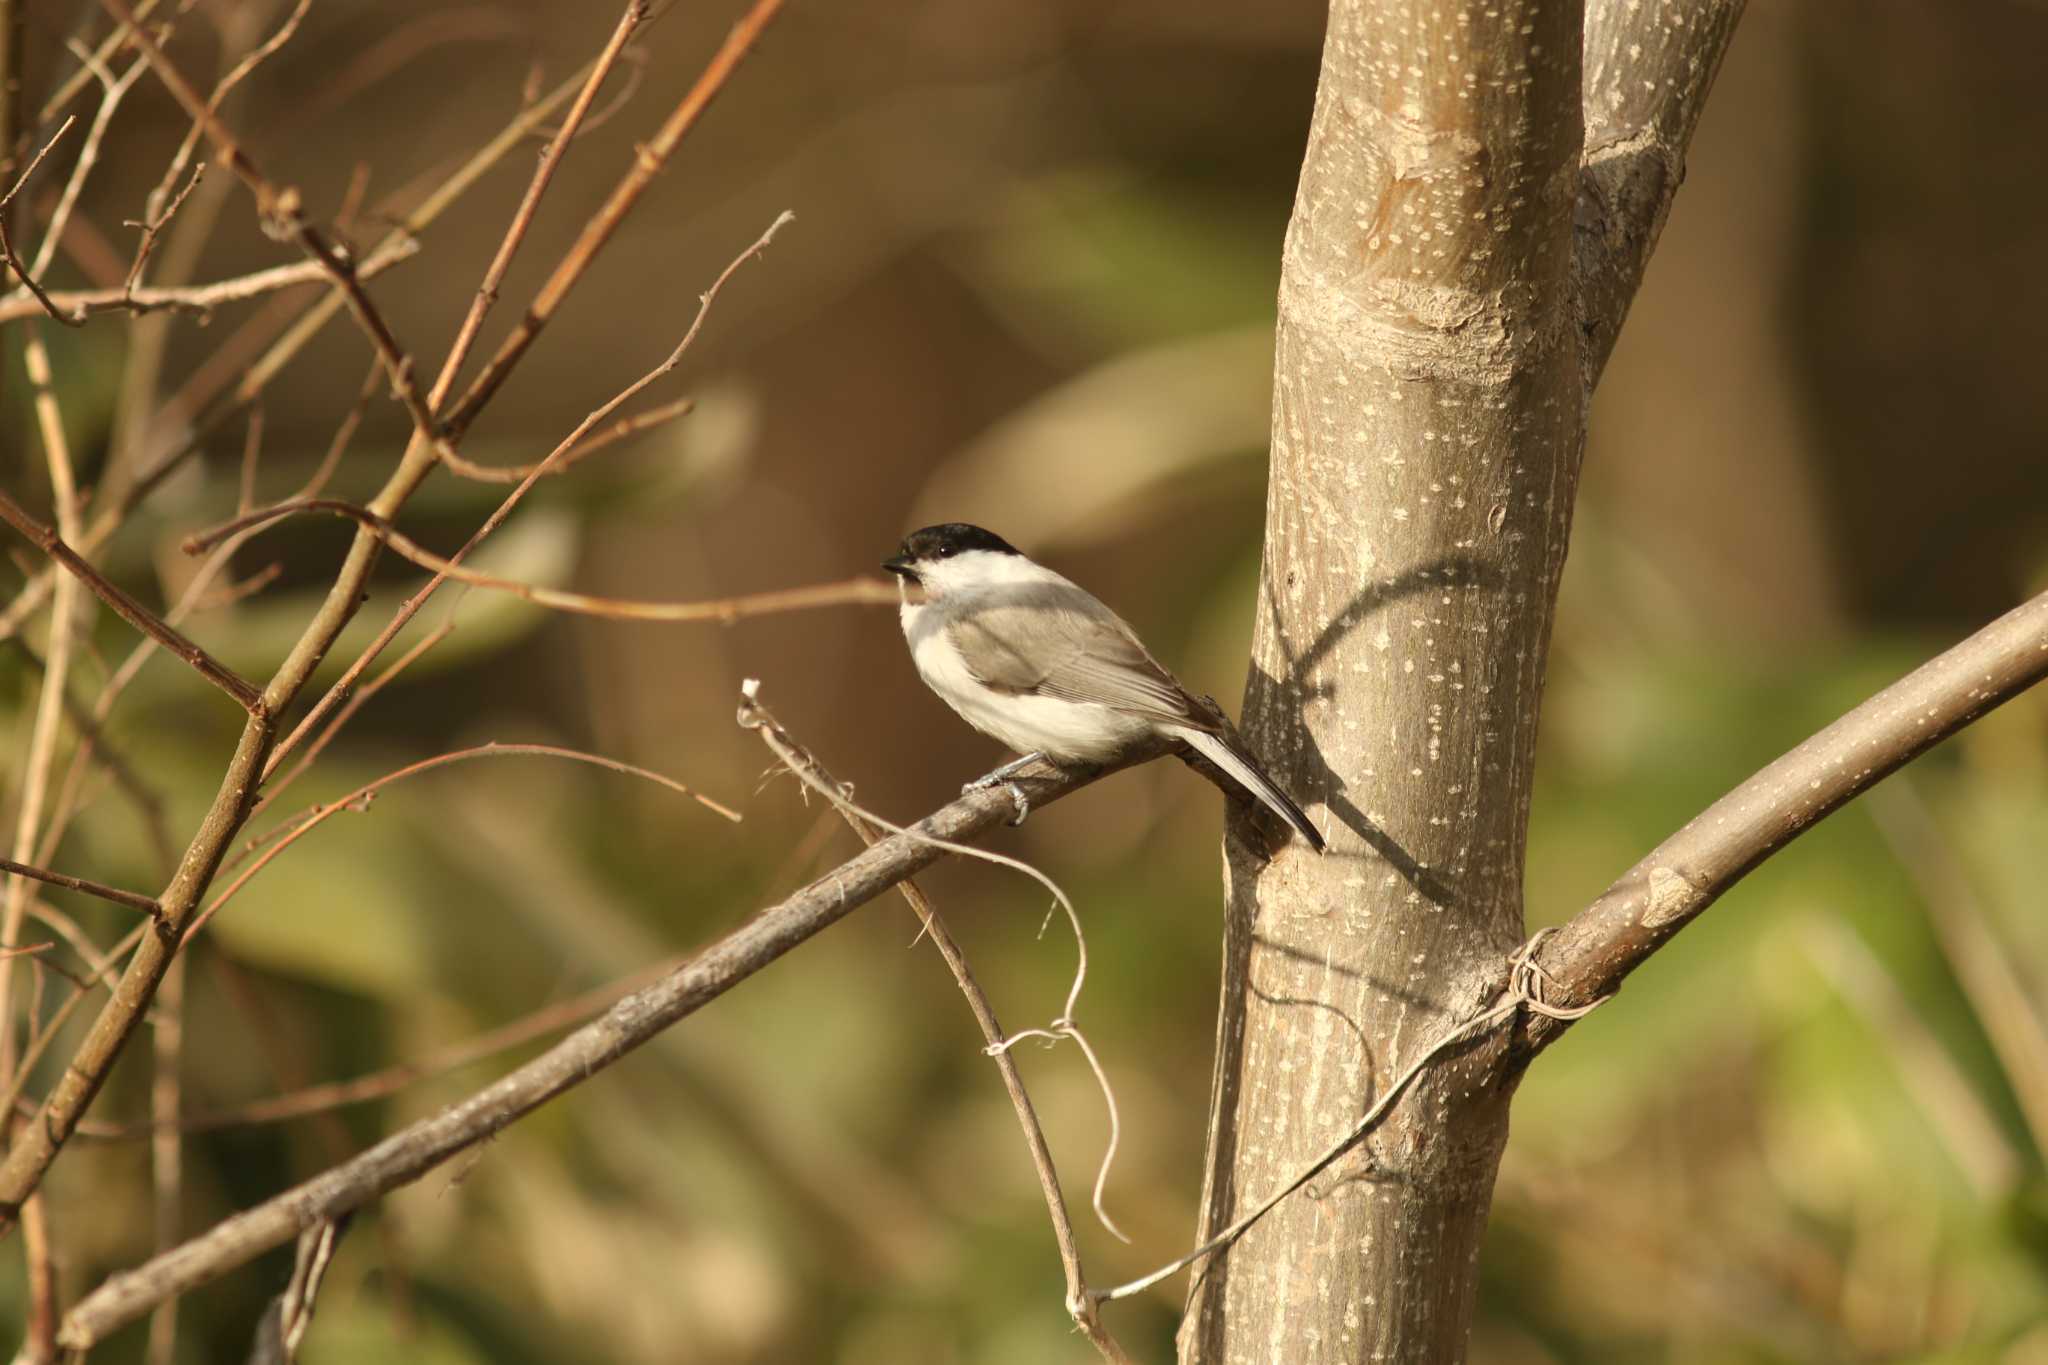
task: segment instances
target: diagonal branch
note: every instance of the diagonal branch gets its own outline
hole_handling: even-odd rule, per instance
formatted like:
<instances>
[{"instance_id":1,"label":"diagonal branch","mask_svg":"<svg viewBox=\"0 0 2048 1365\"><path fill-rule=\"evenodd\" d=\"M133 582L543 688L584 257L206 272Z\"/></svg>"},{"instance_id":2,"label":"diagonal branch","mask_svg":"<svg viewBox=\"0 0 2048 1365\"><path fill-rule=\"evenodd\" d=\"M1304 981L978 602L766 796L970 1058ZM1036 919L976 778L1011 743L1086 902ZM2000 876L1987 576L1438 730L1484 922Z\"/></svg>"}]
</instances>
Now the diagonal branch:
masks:
<instances>
[{"instance_id":1,"label":"diagonal branch","mask_svg":"<svg viewBox=\"0 0 2048 1365\"><path fill-rule=\"evenodd\" d=\"M421 1176L600 1071L848 914L945 856L930 840L969 840L1009 820L1015 809L1006 791L989 789L970 792L916 823L914 833L886 837L718 940L657 984L629 996L537 1058L468 1098L404 1129L343 1164L220 1223L203 1235L109 1280L78 1302L67 1316L59 1340L73 1350L89 1349L163 1300L211 1281L310 1227L358 1207ZM1104 773L1059 771L1039 765L1017 777L1034 810L1068 795Z\"/></svg>"},{"instance_id":2,"label":"diagonal branch","mask_svg":"<svg viewBox=\"0 0 2048 1365\"><path fill-rule=\"evenodd\" d=\"M755 0L694 84L650 141L637 147L634 163L591 219L529 305L520 323L448 413L447 434L457 440L500 386L679 145L752 49L780 10L784 0Z\"/></svg>"},{"instance_id":3,"label":"diagonal branch","mask_svg":"<svg viewBox=\"0 0 2048 1365\"><path fill-rule=\"evenodd\" d=\"M220 154L253 195L266 232L295 242L331 281L382 358L393 389L412 420L417 439L442 447L446 445L414 374L414 363L364 288L353 259L305 216L299 191L293 186L280 187L266 177L219 115L213 102L205 99L171 61L165 50L144 30L136 26L132 39L165 87L218 148ZM124 0L102 0L103 6L119 21L134 25L134 17Z\"/></svg>"},{"instance_id":4,"label":"diagonal branch","mask_svg":"<svg viewBox=\"0 0 2048 1365\"><path fill-rule=\"evenodd\" d=\"M109 580L50 527L31 516L4 492L0 492L0 517L78 579L122 617L166 649L181 658L253 715L263 711L262 692Z\"/></svg>"},{"instance_id":5,"label":"diagonal branch","mask_svg":"<svg viewBox=\"0 0 2048 1365\"><path fill-rule=\"evenodd\" d=\"M89 895L151 915L160 912L155 898L86 879L0 857L0 871L27 877L51 885Z\"/></svg>"},{"instance_id":6,"label":"diagonal branch","mask_svg":"<svg viewBox=\"0 0 2048 1365\"><path fill-rule=\"evenodd\" d=\"M646 4L628 4L556 135L551 140L490 264L444 361L427 402L438 409L450 391L491 307L496 303L502 281L537 212L539 202L586 117L605 78L649 14Z\"/></svg>"},{"instance_id":7,"label":"diagonal branch","mask_svg":"<svg viewBox=\"0 0 2048 1365\"><path fill-rule=\"evenodd\" d=\"M1106 1362L1128 1364L1130 1357L1100 1320L1099 1300L1087 1283L1071 1221L1047 1140L1008 1044L1015 1040L1003 1030L992 1006L936 907L914 880L905 879L898 887L954 977L986 1041L986 1052L994 1061L1019 1123L1046 1205L1064 1275L1067 1309ZM819 761L749 697L756 728L778 759L809 783L814 779L830 790L843 790ZM884 834L847 803L833 803L864 844L872 847Z\"/></svg>"},{"instance_id":8,"label":"diagonal branch","mask_svg":"<svg viewBox=\"0 0 2048 1365\"><path fill-rule=\"evenodd\" d=\"M1613 992L1627 975L1749 872L1816 823L1908 762L1993 709L2048 677L2048 592L2021 605L1858 706L1734 789L1643 858L1544 944L1534 959L1551 983L1553 1000L1566 1007L1586 1004ZM1522 1045L1530 1055L1554 1041L1564 1026L1556 1020L1532 1019Z\"/></svg>"}]
</instances>

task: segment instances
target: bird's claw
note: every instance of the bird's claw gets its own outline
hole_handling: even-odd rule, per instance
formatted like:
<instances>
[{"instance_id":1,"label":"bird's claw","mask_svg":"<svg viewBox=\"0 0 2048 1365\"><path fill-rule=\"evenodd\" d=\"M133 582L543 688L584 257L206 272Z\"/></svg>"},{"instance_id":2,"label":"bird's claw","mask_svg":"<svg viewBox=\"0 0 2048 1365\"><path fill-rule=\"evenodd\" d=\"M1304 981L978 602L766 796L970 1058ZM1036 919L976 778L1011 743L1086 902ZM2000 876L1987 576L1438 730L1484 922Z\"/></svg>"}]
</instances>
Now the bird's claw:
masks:
<instances>
[{"instance_id":1,"label":"bird's claw","mask_svg":"<svg viewBox=\"0 0 2048 1365\"><path fill-rule=\"evenodd\" d=\"M1007 791L1016 807L1016 816L1007 823L1014 827L1020 826L1025 822L1030 810L1029 799L1021 787L1014 782L1007 784Z\"/></svg>"},{"instance_id":2,"label":"bird's claw","mask_svg":"<svg viewBox=\"0 0 2048 1365\"><path fill-rule=\"evenodd\" d=\"M1006 783L1015 774L1045 757L1041 752L1032 752L1006 763L989 773L963 785L960 792L963 796L979 790L987 789ZM1019 793L1016 798L1021 805L1029 805ZM1018 792L1013 782L1011 786L1013 793Z\"/></svg>"}]
</instances>

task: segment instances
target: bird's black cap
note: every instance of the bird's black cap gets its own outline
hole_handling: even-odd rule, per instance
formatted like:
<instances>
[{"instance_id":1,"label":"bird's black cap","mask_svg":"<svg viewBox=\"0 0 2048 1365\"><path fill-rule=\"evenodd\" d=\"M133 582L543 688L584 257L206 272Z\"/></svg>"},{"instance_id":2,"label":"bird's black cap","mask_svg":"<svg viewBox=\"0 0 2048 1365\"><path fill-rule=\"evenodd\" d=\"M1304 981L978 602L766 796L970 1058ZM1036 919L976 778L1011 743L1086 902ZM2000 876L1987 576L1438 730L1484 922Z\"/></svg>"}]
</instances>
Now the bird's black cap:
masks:
<instances>
[{"instance_id":1,"label":"bird's black cap","mask_svg":"<svg viewBox=\"0 0 2048 1365\"><path fill-rule=\"evenodd\" d=\"M913 532L905 538L897 554L884 562L881 567L905 577L914 577L913 565L920 561L935 560L970 551L986 551L1015 555L1020 553L1002 538L983 528L968 523L946 523L926 527Z\"/></svg>"}]
</instances>

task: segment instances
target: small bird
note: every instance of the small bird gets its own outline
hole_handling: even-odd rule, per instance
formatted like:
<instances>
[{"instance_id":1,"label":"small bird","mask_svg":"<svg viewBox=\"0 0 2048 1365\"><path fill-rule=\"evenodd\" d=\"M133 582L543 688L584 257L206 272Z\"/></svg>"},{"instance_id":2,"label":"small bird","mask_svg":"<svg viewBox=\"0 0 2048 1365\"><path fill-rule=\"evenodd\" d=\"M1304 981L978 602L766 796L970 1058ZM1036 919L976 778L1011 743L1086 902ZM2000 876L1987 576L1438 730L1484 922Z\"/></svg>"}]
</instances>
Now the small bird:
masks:
<instances>
[{"instance_id":1,"label":"small bird","mask_svg":"<svg viewBox=\"0 0 2048 1365\"><path fill-rule=\"evenodd\" d=\"M972 524L948 523L915 530L881 566L902 580L901 621L917 670L928 686L970 725L1024 756L968 787L993 786L1041 756L1059 766L1091 766L1116 760L1143 742L1159 737L1188 745L1286 822L1320 854L1326 841L1301 809L1228 734L1222 716L1196 700L1143 646L1129 625L1085 589L1026 557L997 535ZM1019 788L1011 787L1022 817L1028 807ZM922 601L912 599L910 586L922 587Z\"/></svg>"}]
</instances>

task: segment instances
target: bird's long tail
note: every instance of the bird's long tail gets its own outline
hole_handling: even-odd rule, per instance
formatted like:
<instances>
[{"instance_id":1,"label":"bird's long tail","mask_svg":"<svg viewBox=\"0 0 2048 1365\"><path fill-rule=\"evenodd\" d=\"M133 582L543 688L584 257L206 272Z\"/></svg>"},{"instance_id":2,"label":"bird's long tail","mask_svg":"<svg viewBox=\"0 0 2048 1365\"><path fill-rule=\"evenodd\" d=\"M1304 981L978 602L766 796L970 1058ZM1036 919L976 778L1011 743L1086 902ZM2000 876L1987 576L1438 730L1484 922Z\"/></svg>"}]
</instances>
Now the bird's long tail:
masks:
<instances>
[{"instance_id":1,"label":"bird's long tail","mask_svg":"<svg viewBox=\"0 0 2048 1365\"><path fill-rule=\"evenodd\" d=\"M1233 779L1250 794L1280 817L1295 830L1320 854L1325 851L1325 840L1298 805L1274 783L1254 759L1219 735L1188 728L1177 728L1174 733Z\"/></svg>"}]
</instances>

